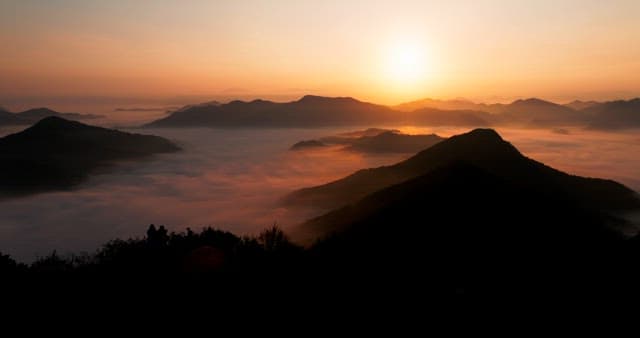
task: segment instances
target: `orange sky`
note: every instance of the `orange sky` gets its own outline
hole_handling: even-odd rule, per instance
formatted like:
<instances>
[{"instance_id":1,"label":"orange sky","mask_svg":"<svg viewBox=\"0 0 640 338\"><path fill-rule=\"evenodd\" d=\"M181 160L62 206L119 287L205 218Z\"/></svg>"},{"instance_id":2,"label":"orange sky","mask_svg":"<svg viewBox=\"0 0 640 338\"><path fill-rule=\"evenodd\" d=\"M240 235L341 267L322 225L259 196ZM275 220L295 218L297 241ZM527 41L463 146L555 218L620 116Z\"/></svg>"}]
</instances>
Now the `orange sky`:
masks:
<instances>
[{"instance_id":1,"label":"orange sky","mask_svg":"<svg viewBox=\"0 0 640 338\"><path fill-rule=\"evenodd\" d=\"M389 104L426 97L463 97L486 101L501 101L519 97L535 96L554 100L627 98L640 95L640 0L592 1L332 1L88 1L9 1L0 2L0 103L4 100L19 101L20 97L93 96L129 97L206 96L278 96L294 98L307 93L337 96L354 96L362 99ZM412 65L418 68L411 76L390 73L390 66L406 46L419 51Z\"/></svg>"}]
</instances>

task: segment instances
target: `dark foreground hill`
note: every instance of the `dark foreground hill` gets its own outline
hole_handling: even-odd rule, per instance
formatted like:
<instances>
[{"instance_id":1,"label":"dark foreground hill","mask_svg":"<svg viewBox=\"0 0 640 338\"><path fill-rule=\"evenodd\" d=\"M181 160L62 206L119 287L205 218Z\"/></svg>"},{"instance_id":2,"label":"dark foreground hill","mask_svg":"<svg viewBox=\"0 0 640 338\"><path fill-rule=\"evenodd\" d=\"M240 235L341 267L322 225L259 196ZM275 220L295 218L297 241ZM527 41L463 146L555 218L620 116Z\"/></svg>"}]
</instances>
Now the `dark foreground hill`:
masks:
<instances>
[{"instance_id":1,"label":"dark foreground hill","mask_svg":"<svg viewBox=\"0 0 640 338\"><path fill-rule=\"evenodd\" d=\"M367 195L379 190L428 173L436 169L458 162L467 163L518 186L550 195L573 200L586 207L607 210L626 210L640 207L640 203L635 192L620 184L610 180L580 177L561 172L524 156L508 142L503 140L493 129L477 129L468 133L454 136L422 151L411 158L394 165L362 170L342 179L316 187L302 189L294 192L283 199L284 203L290 205L303 205L328 208L333 208L352 203Z\"/></svg>"},{"instance_id":2,"label":"dark foreground hill","mask_svg":"<svg viewBox=\"0 0 640 338\"><path fill-rule=\"evenodd\" d=\"M107 166L118 160L139 159L153 154L177 151L179 148L168 140L155 136L132 134L88 125L55 117L47 117L26 130L0 139L0 195L25 194L49 190L67 189L79 183L98 168Z\"/></svg>"},{"instance_id":3,"label":"dark foreground hill","mask_svg":"<svg viewBox=\"0 0 640 338\"><path fill-rule=\"evenodd\" d=\"M581 201L572 197L538 189L500 177L476 166L463 162L455 162L430 171L423 175L372 193L355 203L343 207L303 223L299 230L321 238L333 234L361 242L366 237L375 235L390 238L401 232L403 237L438 238L439 242L446 239L437 236L452 236L446 241L454 241L446 245L454 245L457 240L471 245L473 239L485 244L489 241L526 243L524 242L551 243L557 241L565 244L569 241L590 241L613 240L621 236L614 229L624 226L626 222L600 208L588 208ZM636 200L636 206L640 212L640 200Z\"/></svg>"}]
</instances>

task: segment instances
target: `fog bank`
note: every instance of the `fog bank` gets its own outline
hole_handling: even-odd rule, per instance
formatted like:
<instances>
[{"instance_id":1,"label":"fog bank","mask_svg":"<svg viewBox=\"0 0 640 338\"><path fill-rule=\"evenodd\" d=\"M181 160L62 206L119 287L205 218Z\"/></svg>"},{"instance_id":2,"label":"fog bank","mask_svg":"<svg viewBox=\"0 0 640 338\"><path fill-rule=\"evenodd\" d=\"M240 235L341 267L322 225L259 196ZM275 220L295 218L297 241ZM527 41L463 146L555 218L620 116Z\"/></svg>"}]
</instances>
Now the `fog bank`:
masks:
<instances>
[{"instance_id":1,"label":"fog bank","mask_svg":"<svg viewBox=\"0 0 640 338\"><path fill-rule=\"evenodd\" d=\"M320 129L204 129L166 129L135 131L159 135L173 140L186 150L180 153L157 156L149 161L121 163L108 173L95 176L73 191L48 193L0 202L0 250L22 261L31 261L38 255L45 255L56 249L61 253L92 251L109 239L144 235L147 226L152 223L165 225L172 230L212 226L243 234L255 233L276 222L285 229L319 213L312 210L288 210L277 205L278 198L295 189L324 183L347 175L358 169L395 163L409 156L397 154L370 155L341 151L337 148L297 152L287 151L290 145L300 140L316 138L362 128ZM504 138L511 142L526 155L558 169L574 174L614 179L640 191L640 134L636 131L609 133L569 129L559 133L553 130L497 129ZM459 128L427 128L405 127L399 129L408 133L436 133L445 137L469 130Z\"/></svg>"}]
</instances>

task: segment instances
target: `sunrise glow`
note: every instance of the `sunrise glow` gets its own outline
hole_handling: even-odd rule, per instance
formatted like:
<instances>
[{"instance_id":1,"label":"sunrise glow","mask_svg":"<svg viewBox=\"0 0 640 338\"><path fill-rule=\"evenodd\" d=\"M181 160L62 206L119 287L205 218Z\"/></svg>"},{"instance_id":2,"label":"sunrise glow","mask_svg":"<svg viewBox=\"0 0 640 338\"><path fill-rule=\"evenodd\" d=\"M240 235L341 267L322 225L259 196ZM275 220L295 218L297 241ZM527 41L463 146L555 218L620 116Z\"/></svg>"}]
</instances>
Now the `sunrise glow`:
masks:
<instances>
[{"instance_id":1,"label":"sunrise glow","mask_svg":"<svg viewBox=\"0 0 640 338\"><path fill-rule=\"evenodd\" d=\"M390 79L397 84L406 85L414 85L421 80L423 80L426 72L429 61L423 47L416 43L411 43L406 42L402 43L398 43L390 48L387 63L387 74Z\"/></svg>"}]
</instances>

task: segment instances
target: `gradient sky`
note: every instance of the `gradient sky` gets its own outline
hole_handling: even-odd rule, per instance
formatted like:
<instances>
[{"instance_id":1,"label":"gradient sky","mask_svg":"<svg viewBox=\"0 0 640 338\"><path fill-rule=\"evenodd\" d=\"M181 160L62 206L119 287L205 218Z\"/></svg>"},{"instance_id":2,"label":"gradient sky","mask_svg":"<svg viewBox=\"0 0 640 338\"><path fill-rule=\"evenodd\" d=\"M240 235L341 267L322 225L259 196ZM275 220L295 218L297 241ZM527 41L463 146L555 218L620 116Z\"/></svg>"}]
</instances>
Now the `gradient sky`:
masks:
<instances>
[{"instance_id":1,"label":"gradient sky","mask_svg":"<svg viewBox=\"0 0 640 338\"><path fill-rule=\"evenodd\" d=\"M297 96L308 93L337 96L353 96L363 99L388 104L425 97L451 98L462 97L488 101L534 96L555 100L627 98L640 95L640 0L524 1L333 1L241 0L227 1L122 1L62 0L58 1L0 0L0 99L16 101L24 97L71 97L94 96L118 97L215 96ZM388 71L390 60L403 45L420 49L419 72L409 79L393 78Z\"/></svg>"}]
</instances>

